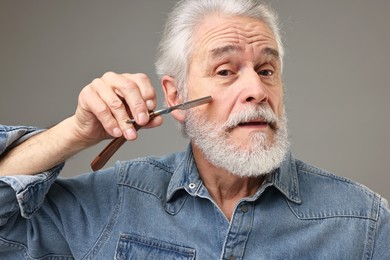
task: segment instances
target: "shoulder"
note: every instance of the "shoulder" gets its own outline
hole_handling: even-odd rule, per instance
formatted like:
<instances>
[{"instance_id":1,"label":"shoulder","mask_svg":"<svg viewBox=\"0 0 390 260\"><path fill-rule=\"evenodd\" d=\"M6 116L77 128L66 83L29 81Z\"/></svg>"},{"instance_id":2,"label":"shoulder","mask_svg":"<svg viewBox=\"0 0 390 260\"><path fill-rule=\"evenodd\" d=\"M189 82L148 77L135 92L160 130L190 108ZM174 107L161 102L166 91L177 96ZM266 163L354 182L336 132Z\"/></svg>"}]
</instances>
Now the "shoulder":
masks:
<instances>
[{"instance_id":1,"label":"shoulder","mask_svg":"<svg viewBox=\"0 0 390 260\"><path fill-rule=\"evenodd\" d=\"M179 152L163 156L157 157L147 157L139 158L127 161L119 162L115 165L119 185L123 185L131 187L151 193L160 193L160 191L166 191L172 176L179 167L184 162L185 152Z\"/></svg>"},{"instance_id":2,"label":"shoulder","mask_svg":"<svg viewBox=\"0 0 390 260\"><path fill-rule=\"evenodd\" d=\"M379 196L379 195L363 185L346 178L341 177L329 172L313 166L299 160L295 160L295 163L299 181L299 187L302 204L300 205L301 215L304 216L317 215L314 217L334 217L338 216L366 218L377 220L379 216L380 207L386 204L384 199Z\"/></svg>"},{"instance_id":3,"label":"shoulder","mask_svg":"<svg viewBox=\"0 0 390 260\"><path fill-rule=\"evenodd\" d=\"M119 162L116 164L116 168L119 174L124 176L129 174L126 173L131 173L131 175L136 176L142 174L142 176L147 175L152 175L154 178L157 175L166 175L171 176L175 170L182 162L185 156L184 152L179 152L161 156L155 156L143 157L126 161Z\"/></svg>"}]
</instances>

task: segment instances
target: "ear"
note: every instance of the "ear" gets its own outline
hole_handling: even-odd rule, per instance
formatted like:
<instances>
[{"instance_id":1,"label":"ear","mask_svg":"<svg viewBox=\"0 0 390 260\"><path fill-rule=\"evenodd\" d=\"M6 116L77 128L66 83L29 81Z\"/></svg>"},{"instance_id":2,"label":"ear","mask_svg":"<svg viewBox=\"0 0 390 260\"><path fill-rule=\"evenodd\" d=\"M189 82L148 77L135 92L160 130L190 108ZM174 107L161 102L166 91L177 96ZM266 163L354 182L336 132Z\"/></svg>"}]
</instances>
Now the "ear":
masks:
<instances>
[{"instance_id":1,"label":"ear","mask_svg":"<svg viewBox=\"0 0 390 260\"><path fill-rule=\"evenodd\" d=\"M161 80L161 83L165 97L166 102L168 106L172 106L177 105L183 103L183 101L179 94L177 90L177 83L176 79L170 76L163 76ZM181 110L175 110L171 112L171 114L174 118L180 122L183 122L185 118L184 112Z\"/></svg>"}]
</instances>

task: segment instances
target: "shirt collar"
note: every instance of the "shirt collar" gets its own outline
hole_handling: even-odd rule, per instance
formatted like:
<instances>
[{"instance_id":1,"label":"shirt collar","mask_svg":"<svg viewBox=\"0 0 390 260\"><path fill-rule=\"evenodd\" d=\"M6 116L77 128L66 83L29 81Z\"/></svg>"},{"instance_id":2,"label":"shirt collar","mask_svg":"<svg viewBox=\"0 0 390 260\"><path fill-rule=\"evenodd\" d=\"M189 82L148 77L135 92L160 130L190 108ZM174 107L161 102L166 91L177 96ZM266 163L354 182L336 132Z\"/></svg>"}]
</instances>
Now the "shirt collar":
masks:
<instances>
[{"instance_id":1,"label":"shirt collar","mask_svg":"<svg viewBox=\"0 0 390 260\"><path fill-rule=\"evenodd\" d=\"M175 170L168 186L166 199L167 203L166 207L169 212L174 213L178 211L181 207L188 195L195 196L201 191L202 183L193 155L191 145L189 145L183 159ZM295 161L290 152L288 152L285 159L282 163L281 166L271 173L267 175L266 179L255 196L256 200L267 186L273 186L277 189L288 199L293 202L298 204L301 203L299 192L299 184ZM186 196L180 196L182 191L186 191Z\"/></svg>"},{"instance_id":2,"label":"shirt collar","mask_svg":"<svg viewBox=\"0 0 390 260\"><path fill-rule=\"evenodd\" d=\"M183 159L175 170L173 174L167 190L167 203L174 197L176 191L184 189L191 195L195 195L197 190L198 190L202 184L200 177L193 155L191 145L189 145Z\"/></svg>"},{"instance_id":3,"label":"shirt collar","mask_svg":"<svg viewBox=\"0 0 390 260\"><path fill-rule=\"evenodd\" d=\"M300 204L301 200L299 192L299 182L298 177L295 160L292 155L290 151L286 155L285 159L282 163L280 167L276 169L273 173L268 175L265 182L271 184L281 192L286 198L295 203Z\"/></svg>"}]
</instances>

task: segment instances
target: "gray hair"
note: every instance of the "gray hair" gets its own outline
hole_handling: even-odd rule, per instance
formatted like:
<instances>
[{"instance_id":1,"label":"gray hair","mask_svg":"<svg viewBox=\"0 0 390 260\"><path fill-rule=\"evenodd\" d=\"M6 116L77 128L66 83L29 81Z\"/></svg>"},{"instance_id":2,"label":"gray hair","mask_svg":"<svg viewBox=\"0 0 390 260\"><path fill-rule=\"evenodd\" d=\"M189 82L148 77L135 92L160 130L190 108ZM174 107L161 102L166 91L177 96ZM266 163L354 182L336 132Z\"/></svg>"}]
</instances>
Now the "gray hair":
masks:
<instances>
[{"instance_id":1,"label":"gray hair","mask_svg":"<svg viewBox=\"0 0 390 260\"><path fill-rule=\"evenodd\" d=\"M192 37L196 28L206 16L215 13L237 16L242 16L254 18L262 21L271 29L277 42L280 58L282 63L284 51L280 33L277 15L268 7L253 0L181 0L175 6L169 16L160 42L156 65L157 74L161 77L167 75L174 77L177 81L179 94L184 100L187 96L186 84L189 62L191 56L193 44Z\"/></svg>"}]
</instances>

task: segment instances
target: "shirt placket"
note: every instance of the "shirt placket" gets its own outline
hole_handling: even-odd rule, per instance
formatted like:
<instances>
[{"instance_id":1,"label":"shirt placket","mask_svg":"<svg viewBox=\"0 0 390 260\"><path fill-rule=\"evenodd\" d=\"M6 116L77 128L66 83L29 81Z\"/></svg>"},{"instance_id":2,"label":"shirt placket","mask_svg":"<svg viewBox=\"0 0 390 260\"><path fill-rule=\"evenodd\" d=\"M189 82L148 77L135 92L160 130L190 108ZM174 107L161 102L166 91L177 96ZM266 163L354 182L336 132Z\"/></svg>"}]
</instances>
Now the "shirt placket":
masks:
<instances>
[{"instance_id":1,"label":"shirt placket","mask_svg":"<svg viewBox=\"0 0 390 260\"><path fill-rule=\"evenodd\" d=\"M229 229L227 233L225 241L222 252L221 259L232 260L238 260L243 258L245 251L247 241L253 226L254 214L254 209L253 202L247 202L243 201L237 206L230 223Z\"/></svg>"}]
</instances>

